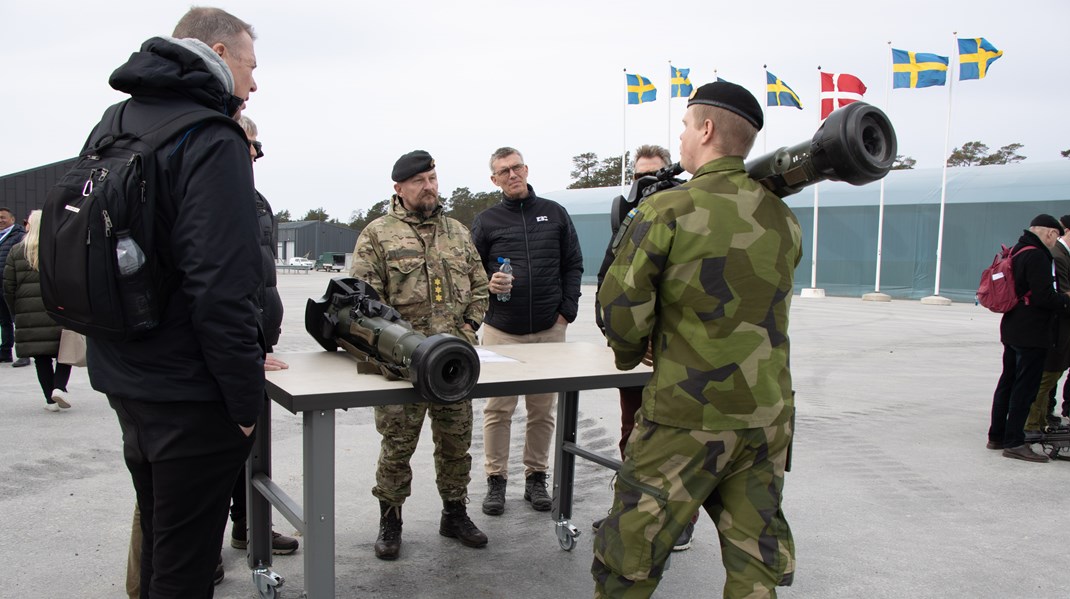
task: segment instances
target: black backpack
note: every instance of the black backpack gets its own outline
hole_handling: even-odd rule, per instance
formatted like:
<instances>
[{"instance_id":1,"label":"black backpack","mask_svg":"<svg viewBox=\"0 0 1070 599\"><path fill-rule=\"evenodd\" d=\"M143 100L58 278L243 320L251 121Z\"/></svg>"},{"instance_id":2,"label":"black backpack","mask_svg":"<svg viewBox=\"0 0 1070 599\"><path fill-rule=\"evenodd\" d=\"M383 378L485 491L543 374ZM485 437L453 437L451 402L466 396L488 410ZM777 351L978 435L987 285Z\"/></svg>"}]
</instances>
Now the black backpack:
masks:
<instances>
[{"instance_id":1,"label":"black backpack","mask_svg":"<svg viewBox=\"0 0 1070 599\"><path fill-rule=\"evenodd\" d=\"M180 112L142 132L123 131L121 125L129 100L112 106L106 111L91 140L74 165L47 195L42 213L39 252L41 291L46 311L60 325L88 336L119 340L135 339L155 327L163 307L160 302L167 294L155 252L154 227L158 194L167 192L156 180L159 171L155 163L156 151L177 136L206 121L217 120L241 130L236 122L217 111L202 107ZM129 302L124 302L123 291L129 291L130 281L120 276L116 250L118 232L129 235L142 250L146 260L136 282L140 287L137 310L140 314L132 315Z\"/></svg>"}]
</instances>

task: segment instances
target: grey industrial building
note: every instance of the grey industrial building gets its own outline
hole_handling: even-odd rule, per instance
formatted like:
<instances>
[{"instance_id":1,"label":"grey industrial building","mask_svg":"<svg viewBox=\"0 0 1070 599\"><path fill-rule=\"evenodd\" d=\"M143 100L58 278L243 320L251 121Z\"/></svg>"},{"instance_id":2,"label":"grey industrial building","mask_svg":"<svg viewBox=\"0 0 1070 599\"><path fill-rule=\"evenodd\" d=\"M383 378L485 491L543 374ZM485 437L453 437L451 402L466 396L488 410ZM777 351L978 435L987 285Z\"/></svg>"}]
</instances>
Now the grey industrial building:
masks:
<instances>
[{"instance_id":1,"label":"grey industrial building","mask_svg":"<svg viewBox=\"0 0 1070 599\"><path fill-rule=\"evenodd\" d=\"M344 225L319 221L297 221L278 224L278 259L284 261L294 257L304 257L316 260L323 252L337 252L352 253L360 232Z\"/></svg>"}]
</instances>

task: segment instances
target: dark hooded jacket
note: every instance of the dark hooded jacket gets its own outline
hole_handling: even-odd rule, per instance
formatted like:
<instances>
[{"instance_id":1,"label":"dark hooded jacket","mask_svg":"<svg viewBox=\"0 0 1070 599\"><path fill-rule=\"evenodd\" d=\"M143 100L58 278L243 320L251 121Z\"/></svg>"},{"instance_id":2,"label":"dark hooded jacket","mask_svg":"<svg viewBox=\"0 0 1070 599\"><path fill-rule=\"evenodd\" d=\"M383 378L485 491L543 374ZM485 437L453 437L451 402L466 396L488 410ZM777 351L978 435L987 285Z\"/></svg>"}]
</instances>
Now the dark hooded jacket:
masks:
<instances>
[{"instance_id":1,"label":"dark hooded jacket","mask_svg":"<svg viewBox=\"0 0 1070 599\"><path fill-rule=\"evenodd\" d=\"M1025 230L1011 252L1017 254L1023 247L1031 247L1035 249L1022 252L1014 257L1012 267L1017 295L1024 299L1002 317L1000 326L1001 340L1006 345L1028 348L1050 348L1054 345L1057 334L1057 314L1066 314L1070 306L1070 296L1056 291L1052 254L1039 238L1031 231Z\"/></svg>"},{"instance_id":2,"label":"dark hooded jacket","mask_svg":"<svg viewBox=\"0 0 1070 599\"><path fill-rule=\"evenodd\" d=\"M261 254L264 273L264 282L257 299L261 309L261 321L266 343L266 349L269 353L277 343L281 334L281 327L283 316L283 305L277 287L277 274L275 264L277 256L277 246L278 234L276 221L270 205L264 196L257 191L256 207L260 229Z\"/></svg>"},{"instance_id":3,"label":"dark hooded jacket","mask_svg":"<svg viewBox=\"0 0 1070 599\"><path fill-rule=\"evenodd\" d=\"M3 269L8 255L11 249L22 240L26 232L22 225L15 223L8 233L0 242L0 270Z\"/></svg>"},{"instance_id":4,"label":"dark hooded jacket","mask_svg":"<svg viewBox=\"0 0 1070 599\"><path fill-rule=\"evenodd\" d=\"M155 153L157 206L155 229L156 251L160 269L172 284L163 288L160 324L142 339L122 343L90 337L88 347L88 367L93 388L111 396L150 402L223 402L231 418L238 424L251 425L257 417L264 398L264 340L259 321L258 294L265 280L248 142L240 128L224 122L207 121L175 136ZM194 52L162 38L153 38L112 74L110 82L113 88L131 95L123 115L123 130L141 131L169 116L201 105L231 116L241 104ZM94 130L86 146L104 133Z\"/></svg>"},{"instance_id":5,"label":"dark hooded jacket","mask_svg":"<svg viewBox=\"0 0 1070 599\"><path fill-rule=\"evenodd\" d=\"M566 210L556 202L537 197L529 184L527 196L519 200L502 196L502 202L480 213L473 222L472 237L489 277L498 269L497 257L510 258L514 278L510 301L501 303L492 293L484 322L504 332L516 335L530 334L550 329L560 313L570 323L577 317L583 266L582 254L574 226Z\"/></svg>"}]
</instances>

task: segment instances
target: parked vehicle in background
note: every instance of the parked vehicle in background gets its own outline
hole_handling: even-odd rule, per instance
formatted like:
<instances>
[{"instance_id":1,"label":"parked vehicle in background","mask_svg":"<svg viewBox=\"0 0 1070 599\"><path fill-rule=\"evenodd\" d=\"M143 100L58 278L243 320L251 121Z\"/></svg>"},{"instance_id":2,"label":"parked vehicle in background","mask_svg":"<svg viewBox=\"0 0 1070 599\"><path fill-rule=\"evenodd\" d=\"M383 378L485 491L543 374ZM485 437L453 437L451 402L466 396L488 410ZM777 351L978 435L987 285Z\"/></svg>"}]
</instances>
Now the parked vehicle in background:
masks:
<instances>
[{"instance_id":1,"label":"parked vehicle in background","mask_svg":"<svg viewBox=\"0 0 1070 599\"><path fill-rule=\"evenodd\" d=\"M306 267L310 268L314 266L315 262L309 258L301 257L293 257L288 260L287 265L290 266L295 266Z\"/></svg>"},{"instance_id":2,"label":"parked vehicle in background","mask_svg":"<svg viewBox=\"0 0 1070 599\"><path fill-rule=\"evenodd\" d=\"M347 262L347 254L343 252L325 252L320 255L315 265L315 269L327 272L339 272L346 270Z\"/></svg>"}]
</instances>

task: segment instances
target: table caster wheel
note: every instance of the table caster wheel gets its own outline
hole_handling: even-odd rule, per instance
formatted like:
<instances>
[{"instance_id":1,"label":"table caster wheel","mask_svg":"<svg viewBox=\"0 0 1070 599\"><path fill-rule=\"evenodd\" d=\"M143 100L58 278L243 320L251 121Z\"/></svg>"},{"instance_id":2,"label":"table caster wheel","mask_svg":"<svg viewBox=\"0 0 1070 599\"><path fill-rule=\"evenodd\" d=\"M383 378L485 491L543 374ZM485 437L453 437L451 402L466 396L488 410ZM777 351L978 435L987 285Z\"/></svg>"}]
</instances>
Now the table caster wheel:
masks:
<instances>
[{"instance_id":1,"label":"table caster wheel","mask_svg":"<svg viewBox=\"0 0 1070 599\"><path fill-rule=\"evenodd\" d=\"M275 599L279 596L278 589L284 585L284 578L278 574L266 568L259 568L252 571L252 576L253 580L261 599Z\"/></svg>"},{"instance_id":2,"label":"table caster wheel","mask_svg":"<svg viewBox=\"0 0 1070 599\"><path fill-rule=\"evenodd\" d=\"M561 521L556 524L556 532L559 544L562 549L566 551L571 551L576 545L576 539L580 534L580 530L567 521Z\"/></svg>"}]
</instances>

